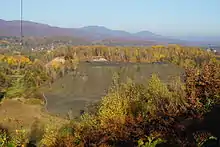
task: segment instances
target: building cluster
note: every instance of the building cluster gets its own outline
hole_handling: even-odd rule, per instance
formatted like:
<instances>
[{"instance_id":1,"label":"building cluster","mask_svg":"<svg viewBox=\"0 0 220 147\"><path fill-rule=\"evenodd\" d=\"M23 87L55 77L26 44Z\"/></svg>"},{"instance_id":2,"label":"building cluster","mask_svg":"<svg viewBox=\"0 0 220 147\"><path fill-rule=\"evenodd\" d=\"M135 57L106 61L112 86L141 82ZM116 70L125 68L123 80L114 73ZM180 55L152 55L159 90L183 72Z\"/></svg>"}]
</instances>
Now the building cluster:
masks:
<instances>
[{"instance_id":1,"label":"building cluster","mask_svg":"<svg viewBox=\"0 0 220 147\"><path fill-rule=\"evenodd\" d=\"M209 52L217 53L217 50L213 48L207 48L206 50Z\"/></svg>"}]
</instances>

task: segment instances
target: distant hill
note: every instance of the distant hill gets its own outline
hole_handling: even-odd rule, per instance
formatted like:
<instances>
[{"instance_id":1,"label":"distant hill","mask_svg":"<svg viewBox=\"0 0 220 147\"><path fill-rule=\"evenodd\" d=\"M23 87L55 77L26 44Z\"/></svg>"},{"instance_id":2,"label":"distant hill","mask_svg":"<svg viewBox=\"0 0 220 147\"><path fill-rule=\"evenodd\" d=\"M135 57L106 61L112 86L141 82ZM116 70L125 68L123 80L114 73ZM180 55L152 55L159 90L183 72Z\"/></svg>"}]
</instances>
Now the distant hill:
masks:
<instances>
[{"instance_id":1,"label":"distant hill","mask_svg":"<svg viewBox=\"0 0 220 147\"><path fill-rule=\"evenodd\" d=\"M193 44L198 45L202 43L198 41L196 43L193 41L185 39L186 38L181 39L168 37L155 34L149 31L143 31L135 33L130 33L125 31L119 30L112 30L102 26L88 26L80 28L62 28L45 24L38 23L29 21L23 21L23 35L26 37L50 37L59 36L72 37L80 39L83 41L101 44L118 45L147 45L160 44L173 44L192 45ZM19 20L7 21L0 19L0 36L20 36L20 31L21 27L20 22ZM206 41L204 44L207 43Z\"/></svg>"}]
</instances>

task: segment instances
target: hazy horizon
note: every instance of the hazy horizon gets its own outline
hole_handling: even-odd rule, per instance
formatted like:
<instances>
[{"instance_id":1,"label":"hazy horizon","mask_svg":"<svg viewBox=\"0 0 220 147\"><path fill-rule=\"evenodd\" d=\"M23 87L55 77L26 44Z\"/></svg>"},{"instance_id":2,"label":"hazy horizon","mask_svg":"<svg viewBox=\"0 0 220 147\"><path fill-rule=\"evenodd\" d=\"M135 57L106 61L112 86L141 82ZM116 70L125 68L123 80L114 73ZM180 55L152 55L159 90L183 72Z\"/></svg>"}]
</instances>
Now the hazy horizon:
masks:
<instances>
[{"instance_id":1,"label":"hazy horizon","mask_svg":"<svg viewBox=\"0 0 220 147\"><path fill-rule=\"evenodd\" d=\"M78 28L86 26L103 26L110 29L117 30L122 30L133 33L141 31L149 31L159 35L172 36L219 36L220 32L220 19L218 19L218 14L220 14L220 0L212 0L208 1L204 0L196 0L192 1L188 0L180 1L171 0L161 1L157 0L151 1L146 1L142 0L138 1L127 1L123 0L119 1L103 1L99 0L87 1L83 0L79 1L74 0L58 1L46 0L48 1L38 0L39 1L31 0L23 0L23 19L25 20L37 22L65 28ZM15 2L14 0L1 1L1 6L5 6L0 9L0 19L9 20L20 20L20 0Z\"/></svg>"}]
</instances>

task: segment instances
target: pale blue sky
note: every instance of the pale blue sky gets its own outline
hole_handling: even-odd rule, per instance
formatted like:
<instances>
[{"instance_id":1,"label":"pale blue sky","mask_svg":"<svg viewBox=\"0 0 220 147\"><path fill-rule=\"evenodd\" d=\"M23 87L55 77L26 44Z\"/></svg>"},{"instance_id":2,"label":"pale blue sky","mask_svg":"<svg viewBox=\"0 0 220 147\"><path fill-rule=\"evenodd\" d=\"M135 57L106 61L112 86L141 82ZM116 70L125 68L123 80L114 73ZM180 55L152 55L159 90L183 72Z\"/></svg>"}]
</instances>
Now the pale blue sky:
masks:
<instances>
[{"instance_id":1,"label":"pale blue sky","mask_svg":"<svg viewBox=\"0 0 220 147\"><path fill-rule=\"evenodd\" d=\"M79 27L91 25L99 25L107 27L111 29L119 29L134 32L146 30L163 35L177 36L180 35L204 35L209 36L216 35L220 35L220 0L23 0L24 8L24 19L39 22L45 23L56 26L65 27ZM20 18L20 0L1 0L0 13L0 19L12 20Z\"/></svg>"}]
</instances>

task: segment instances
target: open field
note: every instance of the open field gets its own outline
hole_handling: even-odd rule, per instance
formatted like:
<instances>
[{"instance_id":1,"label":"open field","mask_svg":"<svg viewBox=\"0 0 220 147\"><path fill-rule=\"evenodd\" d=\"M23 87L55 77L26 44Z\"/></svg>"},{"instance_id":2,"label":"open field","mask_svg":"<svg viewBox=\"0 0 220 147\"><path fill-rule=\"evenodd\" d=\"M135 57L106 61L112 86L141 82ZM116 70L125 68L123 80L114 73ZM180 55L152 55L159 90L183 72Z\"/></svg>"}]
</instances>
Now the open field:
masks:
<instances>
[{"instance_id":1,"label":"open field","mask_svg":"<svg viewBox=\"0 0 220 147\"><path fill-rule=\"evenodd\" d=\"M173 78L171 77L181 76L184 70L179 67L175 65L164 63L147 64L147 63L103 63L104 62L96 63L84 63L80 63L77 70L75 74L70 74L65 76L53 83L51 88L49 92L44 92L48 102L47 105L48 111L55 114L59 114L65 116L71 109L72 115L77 116L80 114L80 110L84 110L87 105L93 102L99 101L102 97L106 95L108 89L111 85L113 78L112 80L114 74L119 72L122 82L126 82L127 77L133 78L135 82L144 84L146 85L150 77L153 73L157 73L161 80L167 82Z\"/></svg>"}]
</instances>

